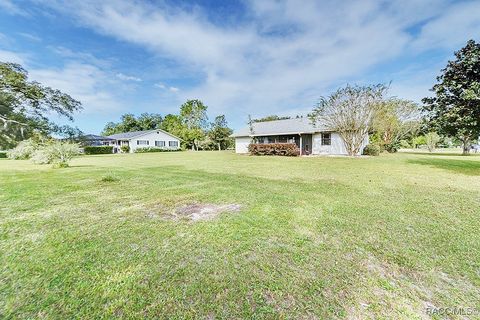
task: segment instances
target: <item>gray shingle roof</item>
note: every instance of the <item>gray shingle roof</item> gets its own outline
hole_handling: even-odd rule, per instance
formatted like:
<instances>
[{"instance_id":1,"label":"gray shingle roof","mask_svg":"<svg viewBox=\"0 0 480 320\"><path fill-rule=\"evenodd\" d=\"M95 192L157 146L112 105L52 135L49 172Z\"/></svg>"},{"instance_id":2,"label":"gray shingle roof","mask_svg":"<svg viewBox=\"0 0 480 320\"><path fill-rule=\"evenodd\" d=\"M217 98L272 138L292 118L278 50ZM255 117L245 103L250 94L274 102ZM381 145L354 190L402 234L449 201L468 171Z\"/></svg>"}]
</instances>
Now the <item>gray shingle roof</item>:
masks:
<instances>
[{"instance_id":1,"label":"gray shingle roof","mask_svg":"<svg viewBox=\"0 0 480 320\"><path fill-rule=\"evenodd\" d=\"M138 136L142 136L143 135L151 132L160 131L171 136L180 140L183 140L173 135L166 131L159 129L154 129L152 130L140 131L136 131L121 133L110 135L109 134L108 138L119 140L128 140Z\"/></svg>"},{"instance_id":2,"label":"gray shingle roof","mask_svg":"<svg viewBox=\"0 0 480 320\"><path fill-rule=\"evenodd\" d=\"M311 133L319 132L328 130L325 127L319 124L314 125L308 117L303 118L297 118L291 119L262 122L253 123L253 135L250 131L250 127L247 126L235 132L231 137L256 136L286 134Z\"/></svg>"},{"instance_id":3,"label":"gray shingle roof","mask_svg":"<svg viewBox=\"0 0 480 320\"><path fill-rule=\"evenodd\" d=\"M108 137L102 136L91 134L87 134L82 136L81 135L80 139L85 140L113 140L113 139Z\"/></svg>"},{"instance_id":4,"label":"gray shingle roof","mask_svg":"<svg viewBox=\"0 0 480 320\"><path fill-rule=\"evenodd\" d=\"M121 133L110 135L107 137L118 140L125 139L130 139L136 136L139 136L148 133L153 130L149 130L145 131L136 131Z\"/></svg>"}]
</instances>

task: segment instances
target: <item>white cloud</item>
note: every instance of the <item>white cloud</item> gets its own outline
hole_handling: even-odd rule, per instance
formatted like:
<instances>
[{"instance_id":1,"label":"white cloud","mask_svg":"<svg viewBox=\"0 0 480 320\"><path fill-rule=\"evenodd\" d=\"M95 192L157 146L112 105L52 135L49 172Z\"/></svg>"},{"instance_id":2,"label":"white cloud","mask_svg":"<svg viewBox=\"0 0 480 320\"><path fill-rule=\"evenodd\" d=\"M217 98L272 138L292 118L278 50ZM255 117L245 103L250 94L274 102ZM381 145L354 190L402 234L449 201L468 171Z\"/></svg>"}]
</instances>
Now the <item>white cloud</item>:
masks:
<instances>
[{"instance_id":1,"label":"white cloud","mask_svg":"<svg viewBox=\"0 0 480 320\"><path fill-rule=\"evenodd\" d=\"M78 23L102 34L143 47L154 53L160 63L165 57L189 68L190 72L184 73L186 78L191 74L201 75L197 84L181 89L163 84L156 84L158 88L178 93L179 98L199 98L205 101L213 113L229 113L237 118L248 114L285 113L294 110L309 110L319 96L326 94L334 87L357 81L377 81L368 77L367 71L380 64L400 59L406 54L417 54L430 49L458 46L466 38L480 33L479 2L451 3L445 0L418 1L410 0L391 2L370 0L358 1L304 1L284 0L246 1L247 20L238 23L221 25L213 23L206 12L199 8L171 7L162 2L155 4L122 0L92 1L71 1L67 3L49 0L52 7L74 17ZM419 83L417 92L409 91L418 97L427 85ZM408 84L408 77L399 82L392 78L401 93L401 83ZM411 31L420 28L419 32Z\"/></svg>"},{"instance_id":2,"label":"white cloud","mask_svg":"<svg viewBox=\"0 0 480 320\"><path fill-rule=\"evenodd\" d=\"M23 9L13 2L14 1L8 0L0 0L0 8L5 12L12 15L17 15L26 16L28 15L27 11Z\"/></svg>"},{"instance_id":3,"label":"white cloud","mask_svg":"<svg viewBox=\"0 0 480 320\"><path fill-rule=\"evenodd\" d=\"M37 42L41 42L42 40L41 38L33 34L21 32L18 33L18 34L23 37L29 40Z\"/></svg>"},{"instance_id":4,"label":"white cloud","mask_svg":"<svg viewBox=\"0 0 480 320\"><path fill-rule=\"evenodd\" d=\"M0 61L5 62L17 63L18 64L24 65L26 60L26 56L23 54L18 53L10 51L2 50L0 50Z\"/></svg>"},{"instance_id":5,"label":"white cloud","mask_svg":"<svg viewBox=\"0 0 480 320\"><path fill-rule=\"evenodd\" d=\"M465 44L468 39L477 39L480 32L480 1L462 2L459 1L456 5L452 6L442 14L429 21L421 28L421 32L418 38L413 45L420 50L427 50L431 48L435 48L458 49Z\"/></svg>"},{"instance_id":6,"label":"white cloud","mask_svg":"<svg viewBox=\"0 0 480 320\"><path fill-rule=\"evenodd\" d=\"M79 62L70 62L62 68L54 69L30 69L30 78L43 84L62 91L81 101L84 107L83 113L88 114L104 114L115 110L122 109L123 105L119 96L115 94L112 88L113 83L109 79L110 77L103 71L95 66Z\"/></svg>"},{"instance_id":7,"label":"white cloud","mask_svg":"<svg viewBox=\"0 0 480 320\"><path fill-rule=\"evenodd\" d=\"M167 90L171 92L176 93L180 91L180 89L176 87L170 86L168 86L162 83L155 83L154 86L163 90Z\"/></svg>"},{"instance_id":8,"label":"white cloud","mask_svg":"<svg viewBox=\"0 0 480 320\"><path fill-rule=\"evenodd\" d=\"M117 73L115 76L119 79L125 81L132 81L139 82L143 80L137 77L131 76L126 75L122 73Z\"/></svg>"}]
</instances>

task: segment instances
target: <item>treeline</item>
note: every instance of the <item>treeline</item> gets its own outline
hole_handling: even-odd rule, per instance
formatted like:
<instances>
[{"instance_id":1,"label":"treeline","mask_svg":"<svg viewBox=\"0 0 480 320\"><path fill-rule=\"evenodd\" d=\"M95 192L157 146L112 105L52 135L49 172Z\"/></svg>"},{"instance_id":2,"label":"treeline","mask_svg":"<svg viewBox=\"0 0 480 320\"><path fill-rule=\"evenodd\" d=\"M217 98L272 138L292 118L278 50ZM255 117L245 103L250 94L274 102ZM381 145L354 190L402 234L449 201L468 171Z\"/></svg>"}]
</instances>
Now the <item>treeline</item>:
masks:
<instances>
[{"instance_id":1,"label":"treeline","mask_svg":"<svg viewBox=\"0 0 480 320\"><path fill-rule=\"evenodd\" d=\"M125 114L121 116L120 122L116 123L112 122L107 123L101 135L107 135L118 133L158 129L166 131L182 139L182 147L194 150L225 150L233 145L233 139L229 136L234 132L229 127L224 115L217 115L212 122L209 122L207 111L208 107L200 100L195 99L187 101L181 105L178 114L167 114L164 118L160 114L152 113L144 113L137 117L132 114Z\"/></svg>"}]
</instances>

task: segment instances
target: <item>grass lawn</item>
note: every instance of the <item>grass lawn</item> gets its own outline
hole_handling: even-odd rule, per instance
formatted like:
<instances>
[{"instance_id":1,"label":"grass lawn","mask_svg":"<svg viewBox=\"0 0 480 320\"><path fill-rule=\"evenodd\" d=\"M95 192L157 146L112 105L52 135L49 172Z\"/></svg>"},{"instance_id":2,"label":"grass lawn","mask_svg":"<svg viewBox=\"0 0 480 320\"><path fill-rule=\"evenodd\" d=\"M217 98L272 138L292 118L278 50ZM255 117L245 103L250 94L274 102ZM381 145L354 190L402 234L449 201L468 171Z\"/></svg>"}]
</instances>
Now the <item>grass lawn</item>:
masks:
<instances>
[{"instance_id":1,"label":"grass lawn","mask_svg":"<svg viewBox=\"0 0 480 320\"><path fill-rule=\"evenodd\" d=\"M356 318L413 319L428 318L427 307L467 307L480 309L480 155L465 157L449 154L402 153L370 158L295 158L242 156L227 152L168 153L86 156L73 160L71 168L59 169L34 165L27 161L0 160L0 318L80 318L84 319L105 318L304 318L309 319ZM239 212L221 214L212 221L170 220L167 214L179 206L192 203L237 204L243 206Z\"/></svg>"}]
</instances>

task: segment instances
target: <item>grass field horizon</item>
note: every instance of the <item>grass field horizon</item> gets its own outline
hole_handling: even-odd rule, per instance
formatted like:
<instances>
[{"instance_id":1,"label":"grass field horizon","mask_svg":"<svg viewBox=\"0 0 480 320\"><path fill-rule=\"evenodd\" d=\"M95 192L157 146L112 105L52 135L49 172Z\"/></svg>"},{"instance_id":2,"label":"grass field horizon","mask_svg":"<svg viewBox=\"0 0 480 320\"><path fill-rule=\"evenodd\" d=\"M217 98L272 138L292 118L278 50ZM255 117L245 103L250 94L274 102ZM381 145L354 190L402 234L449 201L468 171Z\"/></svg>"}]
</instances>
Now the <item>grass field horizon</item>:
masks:
<instances>
[{"instance_id":1,"label":"grass field horizon","mask_svg":"<svg viewBox=\"0 0 480 320\"><path fill-rule=\"evenodd\" d=\"M69 168L55 169L22 161L0 159L0 318L207 318L274 318L337 319L378 318L415 319L429 318L425 311L430 307L466 307L479 309L480 275L480 155L469 156L404 152L376 157L254 157L225 152L174 152L158 153L84 156L74 159ZM240 212L224 212L211 221L169 220L169 213L187 204L239 204Z\"/></svg>"}]
</instances>

